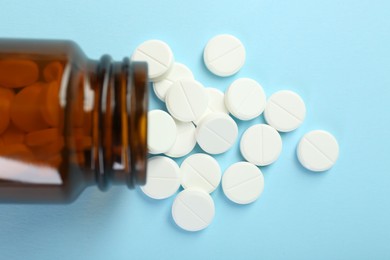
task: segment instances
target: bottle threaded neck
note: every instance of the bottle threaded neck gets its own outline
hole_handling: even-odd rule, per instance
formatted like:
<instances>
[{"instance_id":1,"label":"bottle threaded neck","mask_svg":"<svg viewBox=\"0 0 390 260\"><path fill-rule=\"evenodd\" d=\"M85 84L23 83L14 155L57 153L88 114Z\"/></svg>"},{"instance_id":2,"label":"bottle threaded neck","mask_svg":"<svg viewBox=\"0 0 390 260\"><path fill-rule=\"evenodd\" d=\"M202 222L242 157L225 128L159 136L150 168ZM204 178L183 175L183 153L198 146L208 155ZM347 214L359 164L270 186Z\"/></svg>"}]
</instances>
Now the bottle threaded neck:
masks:
<instances>
[{"instance_id":1,"label":"bottle threaded neck","mask_svg":"<svg viewBox=\"0 0 390 260\"><path fill-rule=\"evenodd\" d=\"M138 185L142 185L146 182L147 148L147 122L148 100L148 80L147 67L146 63L138 62L131 62L128 58L124 58L122 62L114 62L110 56L104 55L99 61L96 67L95 78L96 86L94 115L95 133L93 133L94 144L91 165L94 169L97 186L102 190L107 190L111 183L125 183L130 189Z\"/></svg>"}]
</instances>

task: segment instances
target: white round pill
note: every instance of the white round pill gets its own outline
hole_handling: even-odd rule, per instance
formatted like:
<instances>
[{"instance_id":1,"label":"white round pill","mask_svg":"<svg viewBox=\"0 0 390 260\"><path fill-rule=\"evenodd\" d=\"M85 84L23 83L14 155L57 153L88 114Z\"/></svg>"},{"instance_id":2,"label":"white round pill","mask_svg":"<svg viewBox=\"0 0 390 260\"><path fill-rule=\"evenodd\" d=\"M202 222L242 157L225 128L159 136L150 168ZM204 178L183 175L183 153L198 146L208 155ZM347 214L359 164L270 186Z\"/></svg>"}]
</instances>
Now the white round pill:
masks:
<instances>
[{"instance_id":1,"label":"white round pill","mask_svg":"<svg viewBox=\"0 0 390 260\"><path fill-rule=\"evenodd\" d=\"M231 35L225 34L214 36L209 42L208 42L204 50L204 61L207 68L214 74L223 77L231 76L239 71L245 63L246 53L244 46L239 39Z\"/></svg>"},{"instance_id":2,"label":"white round pill","mask_svg":"<svg viewBox=\"0 0 390 260\"><path fill-rule=\"evenodd\" d=\"M253 202L259 198L263 191L264 187L264 178L262 173L259 168L252 164L247 162L239 162L232 165L227 169L223 175L222 180L222 186L224 193L228 199L238 204L248 204Z\"/></svg>"},{"instance_id":3,"label":"white round pill","mask_svg":"<svg viewBox=\"0 0 390 260\"><path fill-rule=\"evenodd\" d=\"M264 114L266 122L276 129L281 132L289 132L294 130L300 126L304 120L306 115L306 110L304 102L300 96L296 93L292 91L287 90L283 90L275 93L270 97L267 103Z\"/></svg>"},{"instance_id":4,"label":"white round pill","mask_svg":"<svg viewBox=\"0 0 390 260\"><path fill-rule=\"evenodd\" d=\"M187 231L199 231L204 229L211 224L215 214L215 206L213 200L209 194L205 192L200 190L190 189L186 189L179 193L175 199L172 208L172 215L173 219L178 226L183 229Z\"/></svg>"},{"instance_id":5,"label":"white round pill","mask_svg":"<svg viewBox=\"0 0 390 260\"><path fill-rule=\"evenodd\" d=\"M321 171L325 171L331 168L336 162L338 158L339 154L339 147L338 143L336 139L333 135L326 131L320 130L316 130L308 133L303 136L298 145L297 152L298 159L303 166L309 170L318 172Z\"/></svg>"},{"instance_id":6,"label":"white round pill","mask_svg":"<svg viewBox=\"0 0 390 260\"><path fill-rule=\"evenodd\" d=\"M192 122L197 125L198 125L202 119L206 117L208 114L213 113L222 113L229 114L229 112L226 107L225 104L224 97L224 93L221 91L215 88L206 88L207 93L209 97L209 103L208 107L204 113L198 120Z\"/></svg>"},{"instance_id":7,"label":"white round pill","mask_svg":"<svg viewBox=\"0 0 390 260\"><path fill-rule=\"evenodd\" d=\"M206 110L208 106L209 100L207 93L205 89L202 84L194 80L184 79L183 80L177 81L171 86L167 93L166 100L166 105L168 110L170 114L178 120L184 122L190 122L198 119Z\"/></svg>"},{"instance_id":8,"label":"white round pill","mask_svg":"<svg viewBox=\"0 0 390 260\"><path fill-rule=\"evenodd\" d=\"M160 79L170 70L172 66L174 61L174 57L172 52L169 46L164 42L160 40L149 40L144 42L137 47L134 52L132 56L132 61L145 61L148 65L148 75L151 80L156 81Z\"/></svg>"},{"instance_id":9,"label":"white round pill","mask_svg":"<svg viewBox=\"0 0 390 260\"><path fill-rule=\"evenodd\" d=\"M172 85L175 82L182 79L194 79L193 73L192 72L188 67L183 64L175 62L172 68L164 78L160 81L154 83L153 86L154 91L156 95L161 101L165 101L167 91Z\"/></svg>"},{"instance_id":10,"label":"white round pill","mask_svg":"<svg viewBox=\"0 0 390 260\"><path fill-rule=\"evenodd\" d=\"M205 152L212 154L220 154L225 152L232 147L236 140L238 133L238 128L236 122L229 116L225 114L221 113L212 113L205 117L200 123L197 128L196 138L199 145Z\"/></svg>"},{"instance_id":11,"label":"white round pill","mask_svg":"<svg viewBox=\"0 0 390 260\"><path fill-rule=\"evenodd\" d=\"M193 123L191 122L181 122L176 120L177 131L177 135L176 140L174 144L165 154L171 157L177 158L180 157L184 156L190 153L194 148L196 144L196 129Z\"/></svg>"},{"instance_id":12,"label":"white round pill","mask_svg":"<svg viewBox=\"0 0 390 260\"><path fill-rule=\"evenodd\" d=\"M218 186L221 180L221 170L219 165L217 161L211 156L206 154L198 153L199 154L194 154L186 158L182 163L180 167L182 177L181 182L182 186L186 189L191 188L200 189L208 193L213 192Z\"/></svg>"},{"instance_id":13,"label":"white round pill","mask_svg":"<svg viewBox=\"0 0 390 260\"><path fill-rule=\"evenodd\" d=\"M224 97L224 93L218 89L214 88L206 88L210 101L208 106L211 112L216 113L223 113L228 114L229 112L225 105Z\"/></svg>"},{"instance_id":14,"label":"white round pill","mask_svg":"<svg viewBox=\"0 0 390 260\"><path fill-rule=\"evenodd\" d=\"M141 186L141 190L149 197L155 199L164 199L169 197L176 193L180 186L180 169L176 162L169 158L164 156L156 156L149 159L147 165L147 181L145 185Z\"/></svg>"},{"instance_id":15,"label":"white round pill","mask_svg":"<svg viewBox=\"0 0 390 260\"><path fill-rule=\"evenodd\" d=\"M173 118L169 114L164 111L160 110L153 110L148 112L148 128L147 132L148 136L148 147L149 153L153 154L164 153L168 151L174 144L176 140L177 133L177 129L176 124Z\"/></svg>"},{"instance_id":16,"label":"white round pill","mask_svg":"<svg viewBox=\"0 0 390 260\"><path fill-rule=\"evenodd\" d=\"M268 125L264 124L257 124L247 129L242 136L240 146L241 153L245 159L249 162L254 164L258 166L265 166L271 164L277 160L282 150L282 140L279 133L272 127Z\"/></svg>"},{"instance_id":17,"label":"white round pill","mask_svg":"<svg viewBox=\"0 0 390 260\"><path fill-rule=\"evenodd\" d=\"M225 94L225 103L227 108L233 116L239 119L244 120L250 120L255 118L261 115L264 110L266 103L266 96L262 87L259 83L252 79L246 78L241 78L236 80L230 85Z\"/></svg>"}]
</instances>

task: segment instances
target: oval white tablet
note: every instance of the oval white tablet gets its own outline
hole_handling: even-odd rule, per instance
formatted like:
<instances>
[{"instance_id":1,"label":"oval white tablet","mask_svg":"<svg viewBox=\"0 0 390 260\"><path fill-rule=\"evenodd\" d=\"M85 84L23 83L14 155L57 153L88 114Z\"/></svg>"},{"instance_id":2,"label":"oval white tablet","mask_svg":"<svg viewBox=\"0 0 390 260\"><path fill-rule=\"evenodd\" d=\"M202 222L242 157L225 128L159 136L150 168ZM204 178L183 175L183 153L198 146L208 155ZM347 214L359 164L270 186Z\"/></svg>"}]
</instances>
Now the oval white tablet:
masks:
<instances>
[{"instance_id":1,"label":"oval white tablet","mask_svg":"<svg viewBox=\"0 0 390 260\"><path fill-rule=\"evenodd\" d=\"M306 113L306 108L304 102L300 96L296 93L288 90L284 90L274 93L268 100L264 114L266 122L276 129L281 132L287 132L292 131L299 127L305 119Z\"/></svg>"},{"instance_id":2,"label":"oval white tablet","mask_svg":"<svg viewBox=\"0 0 390 260\"><path fill-rule=\"evenodd\" d=\"M172 208L172 216L175 223L181 228L187 231L199 231L204 229L211 224L215 214L215 208L213 200L209 194L205 192L200 190L186 189L179 193L175 199Z\"/></svg>"},{"instance_id":3,"label":"oval white tablet","mask_svg":"<svg viewBox=\"0 0 390 260\"><path fill-rule=\"evenodd\" d=\"M148 112L148 131L147 129L148 137L148 147L149 153L153 154L164 153L168 151L174 144L176 140L177 133L177 129L176 124L173 118L169 114L164 111L160 110L153 110Z\"/></svg>"},{"instance_id":4,"label":"oval white tablet","mask_svg":"<svg viewBox=\"0 0 390 260\"><path fill-rule=\"evenodd\" d=\"M193 123L191 122L181 122L176 120L177 131L177 135L176 140L174 144L165 154L171 157L177 158L180 157L184 156L190 153L194 148L196 144L196 129Z\"/></svg>"},{"instance_id":5,"label":"oval white tablet","mask_svg":"<svg viewBox=\"0 0 390 260\"><path fill-rule=\"evenodd\" d=\"M206 152L212 154L220 154L225 152L232 147L236 140L238 133L238 128L236 122L229 116L225 114L219 113L212 113L205 117L200 123L197 128L196 136L197 142L202 149Z\"/></svg>"},{"instance_id":6,"label":"oval white tablet","mask_svg":"<svg viewBox=\"0 0 390 260\"><path fill-rule=\"evenodd\" d=\"M202 84L194 80L185 79L176 82L171 86L167 93L166 100L166 105L168 110L170 114L178 120L184 122L190 122L198 119L206 110L208 106L209 100L207 93L204 88Z\"/></svg>"},{"instance_id":7,"label":"oval white tablet","mask_svg":"<svg viewBox=\"0 0 390 260\"><path fill-rule=\"evenodd\" d=\"M203 56L206 67L214 74L223 77L231 76L239 71L245 63L246 53L244 46L241 41L237 38L231 35L225 34L221 34L223 35L218 35L209 40L204 50L204 54Z\"/></svg>"},{"instance_id":8,"label":"oval white tablet","mask_svg":"<svg viewBox=\"0 0 390 260\"><path fill-rule=\"evenodd\" d=\"M278 159L280 154L282 150L282 140L279 133L273 128L268 125L264 124L257 124L247 129L242 136L240 146L241 153L245 159L249 162L254 164L258 166L265 166L270 164L274 162Z\"/></svg>"},{"instance_id":9,"label":"oval white tablet","mask_svg":"<svg viewBox=\"0 0 390 260\"><path fill-rule=\"evenodd\" d=\"M186 158L182 163L180 167L181 175L182 176L181 181L182 186L186 189L191 188L200 189L208 193L213 192L218 186L221 180L221 170L219 165L217 161L211 156L206 154L198 153L199 154L194 154Z\"/></svg>"},{"instance_id":10,"label":"oval white tablet","mask_svg":"<svg viewBox=\"0 0 390 260\"><path fill-rule=\"evenodd\" d=\"M198 120L192 122L197 125L198 125L203 118L205 118L208 114L213 113L221 113L228 114L229 112L226 107L225 104L224 97L224 93L218 89L214 88L206 88L207 93L209 98L209 103L208 107L204 113Z\"/></svg>"},{"instance_id":11,"label":"oval white tablet","mask_svg":"<svg viewBox=\"0 0 390 260\"><path fill-rule=\"evenodd\" d=\"M308 133L303 136L298 145L297 152L298 159L303 166L309 170L318 172L321 171L325 171L331 168L336 162L338 158L339 154L339 147L338 143L336 139L333 135L326 131L320 130L316 130Z\"/></svg>"},{"instance_id":12,"label":"oval white tablet","mask_svg":"<svg viewBox=\"0 0 390 260\"><path fill-rule=\"evenodd\" d=\"M176 162L169 158L164 156L156 156L149 159L147 165L147 181L145 186L141 186L141 190L149 197L155 199L164 199L169 197L176 193L180 186L180 170Z\"/></svg>"},{"instance_id":13,"label":"oval white tablet","mask_svg":"<svg viewBox=\"0 0 390 260\"><path fill-rule=\"evenodd\" d=\"M148 65L148 76L152 81L156 81L160 79L170 70L172 66L174 61L174 57L172 52L169 46L164 42L160 40L149 40L144 42L137 47L134 52L132 56L132 61L145 61Z\"/></svg>"},{"instance_id":14,"label":"oval white tablet","mask_svg":"<svg viewBox=\"0 0 390 260\"><path fill-rule=\"evenodd\" d=\"M263 191L264 187L264 178L262 173L259 168L252 164L247 162L239 162L234 164L227 169L223 175L222 182L222 186L224 193L228 199L238 204L248 204L253 202L259 198Z\"/></svg>"},{"instance_id":15,"label":"oval white tablet","mask_svg":"<svg viewBox=\"0 0 390 260\"><path fill-rule=\"evenodd\" d=\"M236 80L230 85L225 94L225 103L227 108L233 116L241 120L250 120L255 118L261 115L264 110L266 103L266 97L264 91L262 87L259 83L252 79L246 78L241 78Z\"/></svg>"},{"instance_id":16,"label":"oval white tablet","mask_svg":"<svg viewBox=\"0 0 390 260\"><path fill-rule=\"evenodd\" d=\"M154 91L156 95L160 100L165 102L166 94L168 90L174 82L175 82L182 79L194 79L193 73L192 72L188 67L183 64L175 62L172 68L164 78L160 81L154 83L153 86Z\"/></svg>"}]
</instances>

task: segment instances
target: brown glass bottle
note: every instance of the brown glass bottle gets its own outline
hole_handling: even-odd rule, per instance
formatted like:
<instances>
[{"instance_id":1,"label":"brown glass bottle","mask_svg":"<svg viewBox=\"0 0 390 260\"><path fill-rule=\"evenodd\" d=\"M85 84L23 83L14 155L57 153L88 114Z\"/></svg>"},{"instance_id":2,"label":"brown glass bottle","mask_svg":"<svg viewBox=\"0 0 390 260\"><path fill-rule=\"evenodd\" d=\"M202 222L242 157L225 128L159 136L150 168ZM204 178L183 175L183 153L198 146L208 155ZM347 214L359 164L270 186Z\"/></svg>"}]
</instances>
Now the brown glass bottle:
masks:
<instances>
[{"instance_id":1,"label":"brown glass bottle","mask_svg":"<svg viewBox=\"0 0 390 260\"><path fill-rule=\"evenodd\" d=\"M115 62L106 54L99 61L88 59L75 42L67 41L0 39L0 203L63 203L72 202L88 185L97 185L101 190L105 190L112 184L126 184L129 188L146 183L147 138L148 80L146 63L132 62L127 58L120 62Z\"/></svg>"}]
</instances>

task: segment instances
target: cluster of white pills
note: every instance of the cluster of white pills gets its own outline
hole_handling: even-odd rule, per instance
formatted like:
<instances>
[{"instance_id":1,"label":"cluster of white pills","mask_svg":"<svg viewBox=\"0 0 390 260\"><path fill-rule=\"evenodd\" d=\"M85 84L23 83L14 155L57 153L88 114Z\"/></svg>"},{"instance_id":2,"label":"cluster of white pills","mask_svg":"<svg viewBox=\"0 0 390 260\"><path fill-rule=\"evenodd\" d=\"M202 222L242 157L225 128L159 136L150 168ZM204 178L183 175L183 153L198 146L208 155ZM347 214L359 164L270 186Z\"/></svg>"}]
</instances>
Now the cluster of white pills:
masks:
<instances>
[{"instance_id":1,"label":"cluster of white pills","mask_svg":"<svg viewBox=\"0 0 390 260\"><path fill-rule=\"evenodd\" d=\"M282 150L282 139L279 132L291 132L302 124L306 115L305 105L301 97L294 92L287 90L276 92L267 99L262 86L255 80L248 78L240 78L232 82L224 93L217 89L205 87L197 81L189 68L182 64L174 61L173 53L167 44L157 39L143 42L135 51L131 59L148 62L149 68L149 77L152 81L155 94L161 101L165 102L168 113L161 110L148 111L148 148L150 154L161 154L148 159L147 184L141 188L146 195L155 199L164 199L176 194L182 185L183 189L176 197L172 206L172 215L176 224L185 230L196 231L204 229L212 222L215 212L214 202L210 194L222 183L222 189L227 198L236 204L249 204L258 199L264 188L264 177L259 167L271 164L277 160ZM225 34L214 37L206 45L203 56L206 67L214 74L223 77L228 77L238 72L245 63L246 53L244 46L235 36ZM297 151L298 159L304 167L312 171L325 171L332 167L338 157L338 142L329 132L317 130L308 133L299 142ZM245 161L234 163L222 174L218 161L210 155L221 154L229 150L238 140L238 121L258 118L263 112L267 124L256 124L246 129L240 139L240 151ZM180 166L170 157L175 158L186 156L192 152L197 143L205 153L192 154L185 159Z\"/></svg>"}]
</instances>

